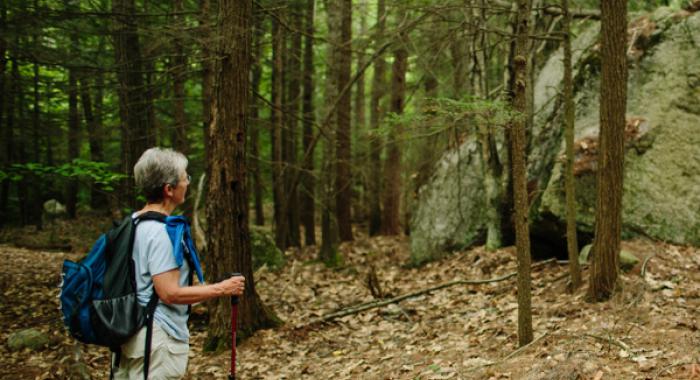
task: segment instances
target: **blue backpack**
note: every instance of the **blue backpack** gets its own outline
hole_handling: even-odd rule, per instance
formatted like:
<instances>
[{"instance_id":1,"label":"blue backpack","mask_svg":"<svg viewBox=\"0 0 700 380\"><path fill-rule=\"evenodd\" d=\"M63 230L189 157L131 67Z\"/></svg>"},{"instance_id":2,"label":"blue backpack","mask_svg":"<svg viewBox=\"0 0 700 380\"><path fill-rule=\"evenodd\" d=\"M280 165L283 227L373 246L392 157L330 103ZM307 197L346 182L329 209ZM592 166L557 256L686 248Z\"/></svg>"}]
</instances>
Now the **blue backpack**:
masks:
<instances>
[{"instance_id":1,"label":"blue backpack","mask_svg":"<svg viewBox=\"0 0 700 380\"><path fill-rule=\"evenodd\" d=\"M144 360L144 374L147 379L153 316L159 298L155 292L145 307L137 302L136 279L132 254L136 227L140 221L155 220L165 223L167 231L173 245L177 264L181 266L185 258L198 277L200 283L204 283L201 267L191 235L189 224L183 216L167 216L153 212L146 212L135 218L128 216L118 225L99 237L86 257L78 262L65 260L63 266L60 300L64 323L72 336L84 343L109 347L112 351L117 353L116 366L119 361L120 346L139 331L142 327L147 326L146 348ZM189 282L192 283L192 269Z\"/></svg>"}]
</instances>

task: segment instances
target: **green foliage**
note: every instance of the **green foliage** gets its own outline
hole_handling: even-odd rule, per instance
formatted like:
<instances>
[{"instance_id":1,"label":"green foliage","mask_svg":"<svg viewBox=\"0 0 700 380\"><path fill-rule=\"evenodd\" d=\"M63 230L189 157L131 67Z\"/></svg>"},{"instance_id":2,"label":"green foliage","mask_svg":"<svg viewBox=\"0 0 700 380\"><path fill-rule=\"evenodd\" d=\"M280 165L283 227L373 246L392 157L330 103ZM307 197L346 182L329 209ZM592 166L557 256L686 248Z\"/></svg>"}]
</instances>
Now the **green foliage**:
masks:
<instances>
[{"instance_id":1,"label":"green foliage","mask_svg":"<svg viewBox=\"0 0 700 380\"><path fill-rule=\"evenodd\" d=\"M500 100L491 100L474 97L466 97L461 100L446 98L428 98L422 108L399 115L391 113L386 116L380 128L372 133L376 136L387 138L396 125L402 125L404 129L404 135L413 138L424 138L439 134L447 130L457 129L463 131L480 124L502 127L519 114L511 110L509 105Z\"/></svg>"},{"instance_id":2,"label":"green foliage","mask_svg":"<svg viewBox=\"0 0 700 380\"><path fill-rule=\"evenodd\" d=\"M15 182L20 181L27 176L34 176L40 178L50 177L67 178L76 178L87 179L95 183L100 185L103 190L108 191L114 190L114 186L117 182L126 177L126 175L109 170L109 163L97 162L81 159L75 159L71 162L56 166L51 166L40 163L33 162L20 164L13 164L4 170L0 170L0 181L9 180Z\"/></svg>"}]
</instances>

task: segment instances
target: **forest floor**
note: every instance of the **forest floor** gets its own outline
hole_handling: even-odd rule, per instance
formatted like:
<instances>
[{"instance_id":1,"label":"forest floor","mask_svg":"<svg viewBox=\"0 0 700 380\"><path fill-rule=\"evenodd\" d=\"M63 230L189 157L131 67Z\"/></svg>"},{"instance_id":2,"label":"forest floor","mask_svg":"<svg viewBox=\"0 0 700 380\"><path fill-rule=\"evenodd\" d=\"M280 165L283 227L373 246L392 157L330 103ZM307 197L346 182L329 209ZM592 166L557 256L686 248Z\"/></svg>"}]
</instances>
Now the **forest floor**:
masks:
<instances>
[{"instance_id":1,"label":"forest floor","mask_svg":"<svg viewBox=\"0 0 700 380\"><path fill-rule=\"evenodd\" d=\"M697 312L700 301L700 249L639 240L623 242L623 247L643 259L650 256L643 279L638 266L620 277L621 288L609 303L585 303L585 286L572 295L567 292L567 266L548 261L532 270L534 343L518 350L516 285L514 278L477 285L455 285L396 303L343 317L328 323L308 324L315 318L338 309L375 300L366 285L372 267L386 297L397 296L457 280L495 279L517 270L513 247L489 253L480 247L457 253L420 268L407 268L408 242L402 238L367 238L359 235L354 242L340 246L346 261L341 269L328 269L316 261L313 247L287 252L288 264L280 271L272 272L263 267L255 274L256 288L264 302L286 323L280 328L260 331L238 345L238 379L672 379L700 378L700 336ZM86 363L93 378L108 378L107 350L77 344L66 335L60 319L57 294L62 260L81 258L90 240L72 243L75 253L53 252L0 244L0 379L71 379L71 366L77 361ZM203 353L205 309L200 305L194 308L188 379L226 379L231 351L218 354ZM48 333L51 338L46 350L10 352L5 344L10 333L32 327ZM29 230L0 233L3 241L38 235ZM58 235L75 236L69 230Z\"/></svg>"}]
</instances>

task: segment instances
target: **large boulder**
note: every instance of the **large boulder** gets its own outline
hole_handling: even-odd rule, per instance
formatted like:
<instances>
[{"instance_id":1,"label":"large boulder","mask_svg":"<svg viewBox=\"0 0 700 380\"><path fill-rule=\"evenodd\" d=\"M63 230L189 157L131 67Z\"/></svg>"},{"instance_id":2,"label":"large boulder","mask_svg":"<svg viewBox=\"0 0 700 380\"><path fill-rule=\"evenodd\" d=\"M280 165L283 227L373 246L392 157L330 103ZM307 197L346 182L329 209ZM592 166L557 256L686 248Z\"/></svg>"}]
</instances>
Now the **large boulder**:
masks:
<instances>
[{"instance_id":1,"label":"large boulder","mask_svg":"<svg viewBox=\"0 0 700 380\"><path fill-rule=\"evenodd\" d=\"M642 234L679 243L700 244L700 80L700 13L676 12L661 7L652 15L631 18L629 58L627 154L625 160L623 227L626 235ZM437 257L440 253L475 244L484 236L486 206L477 141L468 137L460 148L446 153L438 163L431 179L421 190L411 225L411 254L413 263L420 263ZM535 81L535 113L533 129L529 135L528 172L528 186L534 196L531 212L534 231L546 231L560 239L565 234L551 229L564 227L564 197L561 158L564 147L562 121L563 103L560 97L563 73L562 52L558 51L549 58ZM588 232L593 230L595 200L595 162L599 121L600 60L599 22L589 22L573 43L577 154L576 179L579 231Z\"/></svg>"},{"instance_id":2,"label":"large boulder","mask_svg":"<svg viewBox=\"0 0 700 380\"><path fill-rule=\"evenodd\" d=\"M486 209L481 161L479 157L479 147L476 136L469 135L459 148L447 152L437 163L430 181L421 188L416 208L412 214L411 227L411 260L415 265L437 258L444 253L473 245L485 237ZM549 60L539 76L535 88L536 114L534 135L538 142L532 145L529 161L529 180L536 179L533 183L539 187L543 187L537 179L544 178L541 182L546 185L549 172L557 155L562 135L560 123L547 117L559 109L560 103L556 102L563 71L561 64L561 51ZM579 60L595 43L598 33L598 24L594 23L574 43L574 60ZM501 162L507 162L503 145L499 143L499 153L502 158ZM583 66L578 64L576 70Z\"/></svg>"},{"instance_id":3,"label":"large boulder","mask_svg":"<svg viewBox=\"0 0 700 380\"><path fill-rule=\"evenodd\" d=\"M457 149L449 152L437 163L435 173L429 183L420 190L418 206L412 216L411 237L411 260L415 265L434 259L443 252L461 248L473 244L480 236L484 227L486 202L480 164L478 158L478 143L471 137Z\"/></svg>"},{"instance_id":4,"label":"large boulder","mask_svg":"<svg viewBox=\"0 0 700 380\"><path fill-rule=\"evenodd\" d=\"M682 244L700 244L700 102L700 14L675 14L663 7L651 16L638 18L632 22L632 28L645 38L642 42L635 41L631 50L629 74L623 206L623 232L627 235L641 234ZM581 81L576 96L576 129L577 149L576 166L577 219L580 230L592 230L594 222L597 142L599 125L599 65L588 65L585 69L585 81ZM539 205L539 215L550 215L563 221L565 198L561 162L555 160ZM597 62L598 46L594 45L587 54L586 62ZM563 153L562 142L558 153Z\"/></svg>"}]
</instances>

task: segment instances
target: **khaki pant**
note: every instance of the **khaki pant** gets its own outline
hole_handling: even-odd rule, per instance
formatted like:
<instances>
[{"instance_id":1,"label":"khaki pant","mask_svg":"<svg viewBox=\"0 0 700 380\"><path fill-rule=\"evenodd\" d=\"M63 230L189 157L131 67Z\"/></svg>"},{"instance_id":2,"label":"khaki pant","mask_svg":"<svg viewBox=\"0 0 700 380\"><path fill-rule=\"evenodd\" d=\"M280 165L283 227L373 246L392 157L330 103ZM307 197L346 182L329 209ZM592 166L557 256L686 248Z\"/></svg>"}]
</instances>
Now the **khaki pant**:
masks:
<instances>
[{"instance_id":1,"label":"khaki pant","mask_svg":"<svg viewBox=\"0 0 700 380\"><path fill-rule=\"evenodd\" d=\"M158 325L154 323L151 348L149 371L149 379L156 380L181 379L185 375L187 367L189 344L174 339L162 330ZM143 369L146 328L144 327L133 337L121 347L122 352L119 367L114 369L115 379L125 379L140 380L144 378Z\"/></svg>"}]
</instances>

